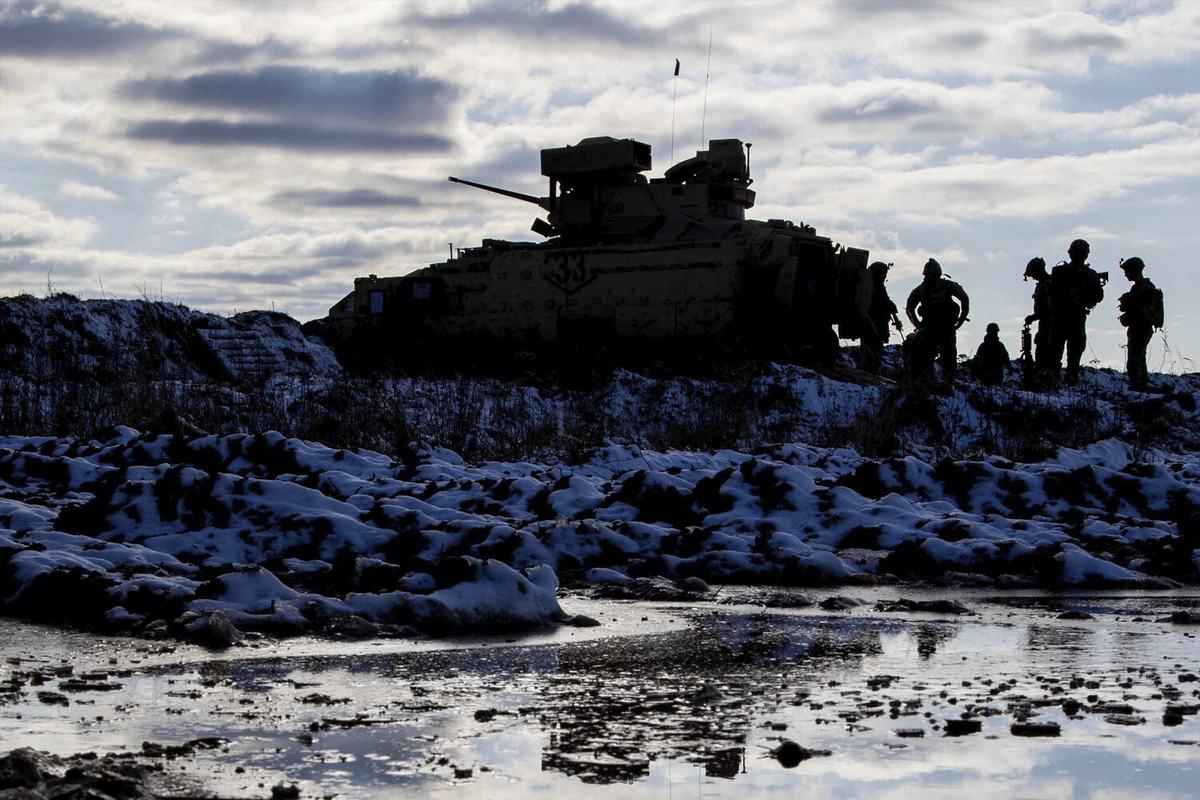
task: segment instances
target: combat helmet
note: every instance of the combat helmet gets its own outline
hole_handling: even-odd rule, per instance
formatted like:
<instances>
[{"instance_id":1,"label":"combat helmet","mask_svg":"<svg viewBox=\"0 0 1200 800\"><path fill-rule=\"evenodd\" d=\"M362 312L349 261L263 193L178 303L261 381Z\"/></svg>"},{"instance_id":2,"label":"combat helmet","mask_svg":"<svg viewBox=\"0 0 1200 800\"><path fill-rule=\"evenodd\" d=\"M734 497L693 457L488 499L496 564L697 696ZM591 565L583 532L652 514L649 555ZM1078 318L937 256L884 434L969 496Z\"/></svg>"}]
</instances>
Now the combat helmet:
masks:
<instances>
[{"instance_id":1,"label":"combat helmet","mask_svg":"<svg viewBox=\"0 0 1200 800\"><path fill-rule=\"evenodd\" d=\"M1040 257L1035 257L1028 262L1024 272L1024 278L1032 278L1039 279L1047 277L1046 264L1045 260Z\"/></svg>"},{"instance_id":2,"label":"combat helmet","mask_svg":"<svg viewBox=\"0 0 1200 800\"><path fill-rule=\"evenodd\" d=\"M994 322L990 322L986 327L986 333L998 335L1000 330L999 325Z\"/></svg>"},{"instance_id":3,"label":"combat helmet","mask_svg":"<svg viewBox=\"0 0 1200 800\"><path fill-rule=\"evenodd\" d=\"M1145 267L1143 260L1139 257L1130 257L1121 261L1120 266L1127 274L1132 273L1141 274Z\"/></svg>"},{"instance_id":4,"label":"combat helmet","mask_svg":"<svg viewBox=\"0 0 1200 800\"><path fill-rule=\"evenodd\" d=\"M941 277L943 273L941 266L937 260L930 258L924 266L923 273L924 277Z\"/></svg>"},{"instance_id":5,"label":"combat helmet","mask_svg":"<svg viewBox=\"0 0 1200 800\"><path fill-rule=\"evenodd\" d=\"M1085 240L1081 239L1077 239L1072 242L1068 248L1068 254L1072 254L1076 252L1082 252L1085 256L1090 253L1090 244Z\"/></svg>"}]
</instances>

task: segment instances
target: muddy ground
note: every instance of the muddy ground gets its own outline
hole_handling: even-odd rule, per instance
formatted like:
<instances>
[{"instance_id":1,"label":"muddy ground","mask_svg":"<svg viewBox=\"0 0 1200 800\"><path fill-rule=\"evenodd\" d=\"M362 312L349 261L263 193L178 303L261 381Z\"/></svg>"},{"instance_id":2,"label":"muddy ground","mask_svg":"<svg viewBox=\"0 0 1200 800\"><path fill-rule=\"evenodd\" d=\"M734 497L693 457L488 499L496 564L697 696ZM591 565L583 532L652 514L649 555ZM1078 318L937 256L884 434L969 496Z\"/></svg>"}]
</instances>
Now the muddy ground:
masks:
<instances>
[{"instance_id":1,"label":"muddy ground","mask_svg":"<svg viewBox=\"0 0 1200 800\"><path fill-rule=\"evenodd\" d=\"M564 597L564 608L602 621L596 629L558 629L524 637L460 640L259 640L219 653L183 644L92 637L0 620L0 750L12 751L0 765L0 797L530 797L792 796L802 787L808 796L960 796L965 787L983 797L1126 794L1192 798L1200 759L1200 627L1194 626L1200 592L1083 592L1056 594L855 589L815 594L728 588L714 602L677 604Z\"/></svg>"}]
</instances>

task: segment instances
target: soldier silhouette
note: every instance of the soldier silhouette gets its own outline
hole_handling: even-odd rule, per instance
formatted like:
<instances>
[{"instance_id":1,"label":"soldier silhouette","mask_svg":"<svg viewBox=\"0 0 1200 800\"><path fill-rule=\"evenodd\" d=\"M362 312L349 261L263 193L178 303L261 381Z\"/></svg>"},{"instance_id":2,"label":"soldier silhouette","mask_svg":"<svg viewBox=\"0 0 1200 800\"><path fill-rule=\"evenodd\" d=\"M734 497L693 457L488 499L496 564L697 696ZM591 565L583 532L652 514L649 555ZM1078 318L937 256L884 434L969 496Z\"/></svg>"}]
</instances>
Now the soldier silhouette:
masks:
<instances>
[{"instance_id":1,"label":"soldier silhouette","mask_svg":"<svg viewBox=\"0 0 1200 800\"><path fill-rule=\"evenodd\" d=\"M919 379L932 380L932 362L936 354L942 367L944 381L949 383L955 379L957 363L956 333L969 316L969 297L958 283L944 278L941 266L935 259L929 258L923 270L924 281L910 293L906 305L906 314L916 330L909 345L912 351L914 371Z\"/></svg>"},{"instance_id":2,"label":"soldier silhouette","mask_svg":"<svg viewBox=\"0 0 1200 800\"><path fill-rule=\"evenodd\" d=\"M863 369L873 373L878 373L881 366L883 349L890 338L889 322L894 324L898 332L902 332L902 326L898 317L898 309L890 297L885 284L890 265L886 263L877 261L871 264L868 269L874 285L874 290L868 315L869 325L865 326L861 337Z\"/></svg>"},{"instance_id":3,"label":"soldier silhouette","mask_svg":"<svg viewBox=\"0 0 1200 800\"><path fill-rule=\"evenodd\" d=\"M1155 329L1163 326L1164 318L1163 294L1151 281L1143 276L1144 263L1140 257L1132 257L1121 261L1121 268L1134 286L1119 298L1120 315L1119 321L1127 330L1127 364L1126 369L1129 388L1136 391L1143 391L1149 388L1146 350Z\"/></svg>"},{"instance_id":4,"label":"soldier silhouette","mask_svg":"<svg viewBox=\"0 0 1200 800\"><path fill-rule=\"evenodd\" d=\"M1045 371L1050 343L1051 317L1050 308L1050 276L1046 269L1045 260L1037 256L1029 261L1025 269L1024 279L1034 278L1036 284L1033 296L1034 312L1024 318L1025 325L1030 326L1035 320L1038 324L1036 332L1032 338L1032 357L1036 370L1040 372Z\"/></svg>"},{"instance_id":5,"label":"soldier silhouette","mask_svg":"<svg viewBox=\"0 0 1200 800\"><path fill-rule=\"evenodd\" d=\"M1010 361L1010 357L1006 347L999 339L999 326L995 322L987 324L985 338L978 348L971 365L973 373L977 379L986 384L993 385L1001 383Z\"/></svg>"},{"instance_id":6,"label":"soldier silhouette","mask_svg":"<svg viewBox=\"0 0 1200 800\"><path fill-rule=\"evenodd\" d=\"M1062 362L1064 346L1067 354L1066 383L1073 385L1077 382L1081 357L1086 344L1086 320L1089 313L1103 298L1104 278L1086 263L1091 247L1085 240L1075 239L1068 248L1069 261L1055 266L1050 276L1050 307L1051 325L1047 369L1052 370L1054 379Z\"/></svg>"}]
</instances>

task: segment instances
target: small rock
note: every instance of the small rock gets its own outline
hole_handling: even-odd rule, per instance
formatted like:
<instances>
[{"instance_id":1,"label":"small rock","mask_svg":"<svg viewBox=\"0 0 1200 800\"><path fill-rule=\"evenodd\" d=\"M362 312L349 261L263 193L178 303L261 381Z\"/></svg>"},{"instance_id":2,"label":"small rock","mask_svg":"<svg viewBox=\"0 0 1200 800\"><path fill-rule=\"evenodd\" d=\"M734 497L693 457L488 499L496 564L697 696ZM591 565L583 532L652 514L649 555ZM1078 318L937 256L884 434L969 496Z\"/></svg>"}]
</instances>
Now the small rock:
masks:
<instances>
[{"instance_id":1,"label":"small rock","mask_svg":"<svg viewBox=\"0 0 1200 800\"><path fill-rule=\"evenodd\" d=\"M982 728L982 721L977 719L949 719L945 721L944 730L944 736L961 736L968 735L980 732Z\"/></svg>"},{"instance_id":2,"label":"small rock","mask_svg":"<svg viewBox=\"0 0 1200 800\"><path fill-rule=\"evenodd\" d=\"M312 693L301 698L300 701L305 704L314 705L323 705L327 706L339 704L346 704L351 702L351 698L334 698L326 694L320 693Z\"/></svg>"},{"instance_id":3,"label":"small rock","mask_svg":"<svg viewBox=\"0 0 1200 800\"><path fill-rule=\"evenodd\" d=\"M271 794L272 800L293 800L300 797L300 790L297 784L285 785L281 783L273 786L271 790Z\"/></svg>"},{"instance_id":4,"label":"small rock","mask_svg":"<svg viewBox=\"0 0 1200 800\"><path fill-rule=\"evenodd\" d=\"M1058 723L1050 722L1041 723L1027 722L1021 722L1012 724L1009 731L1015 736L1030 737L1058 737L1061 733L1061 728Z\"/></svg>"},{"instance_id":5,"label":"small rock","mask_svg":"<svg viewBox=\"0 0 1200 800\"><path fill-rule=\"evenodd\" d=\"M45 774L60 769L63 765L62 760L55 756L28 748L18 748L0 758L0 787L11 788L35 788L41 783Z\"/></svg>"},{"instance_id":6,"label":"small rock","mask_svg":"<svg viewBox=\"0 0 1200 800\"><path fill-rule=\"evenodd\" d=\"M925 734L924 729L916 728L904 728L895 730L896 735L901 738L923 738Z\"/></svg>"},{"instance_id":7,"label":"small rock","mask_svg":"<svg viewBox=\"0 0 1200 800\"><path fill-rule=\"evenodd\" d=\"M714 704L722 702L727 698L717 687L710 684L705 684L693 694L690 699L693 703Z\"/></svg>"},{"instance_id":8,"label":"small rock","mask_svg":"<svg viewBox=\"0 0 1200 800\"><path fill-rule=\"evenodd\" d=\"M1130 714L1113 714L1105 717L1105 722L1112 724L1126 726L1134 726L1146 723L1146 718Z\"/></svg>"},{"instance_id":9,"label":"small rock","mask_svg":"<svg viewBox=\"0 0 1200 800\"><path fill-rule=\"evenodd\" d=\"M791 740L784 740L780 745L769 751L769 755L774 758L785 768L793 768L809 758L820 756L829 756L832 751L824 750L813 750L806 748Z\"/></svg>"},{"instance_id":10,"label":"small rock","mask_svg":"<svg viewBox=\"0 0 1200 800\"><path fill-rule=\"evenodd\" d=\"M863 604L855 599L842 596L832 596L821 601L818 605L825 610L843 611L853 609Z\"/></svg>"},{"instance_id":11,"label":"small rock","mask_svg":"<svg viewBox=\"0 0 1200 800\"><path fill-rule=\"evenodd\" d=\"M882 600L876 603L875 610L882 612L918 612L963 615L968 615L976 613L958 601L946 599L914 601L908 599L900 598L895 600Z\"/></svg>"},{"instance_id":12,"label":"small rock","mask_svg":"<svg viewBox=\"0 0 1200 800\"><path fill-rule=\"evenodd\" d=\"M187 629L194 643L206 647L218 649L226 648L240 643L243 638L241 633L221 610L214 610L209 614L188 625Z\"/></svg>"},{"instance_id":13,"label":"small rock","mask_svg":"<svg viewBox=\"0 0 1200 800\"><path fill-rule=\"evenodd\" d=\"M695 594L708 594L711 590L709 585L701 579L693 576L677 581L676 586L682 591Z\"/></svg>"},{"instance_id":14,"label":"small rock","mask_svg":"<svg viewBox=\"0 0 1200 800\"><path fill-rule=\"evenodd\" d=\"M122 689L124 685L117 682L98 681L100 682L72 678L60 681L59 687L62 691L71 692L116 691Z\"/></svg>"},{"instance_id":15,"label":"small rock","mask_svg":"<svg viewBox=\"0 0 1200 800\"><path fill-rule=\"evenodd\" d=\"M1058 615L1057 618L1063 620L1092 620L1096 618L1089 612L1079 610L1070 610Z\"/></svg>"},{"instance_id":16,"label":"small rock","mask_svg":"<svg viewBox=\"0 0 1200 800\"><path fill-rule=\"evenodd\" d=\"M599 626L602 624L597 620L584 614L577 614L568 618L564 623L574 627L586 628Z\"/></svg>"},{"instance_id":17,"label":"small rock","mask_svg":"<svg viewBox=\"0 0 1200 800\"><path fill-rule=\"evenodd\" d=\"M372 638L380 634L380 628L377 624L357 615L336 618L329 623L328 630L329 634L338 635L347 638L359 639Z\"/></svg>"}]
</instances>

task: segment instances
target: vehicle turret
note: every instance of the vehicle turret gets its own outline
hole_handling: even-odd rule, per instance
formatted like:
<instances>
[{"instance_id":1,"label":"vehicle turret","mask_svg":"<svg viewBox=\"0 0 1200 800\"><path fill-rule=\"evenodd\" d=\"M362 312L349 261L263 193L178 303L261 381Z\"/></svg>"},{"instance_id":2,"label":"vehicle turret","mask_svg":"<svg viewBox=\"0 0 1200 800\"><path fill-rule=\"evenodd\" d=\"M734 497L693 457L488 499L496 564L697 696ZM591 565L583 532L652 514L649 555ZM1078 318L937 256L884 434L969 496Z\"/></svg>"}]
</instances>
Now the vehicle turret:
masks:
<instances>
[{"instance_id":1,"label":"vehicle turret","mask_svg":"<svg viewBox=\"0 0 1200 800\"><path fill-rule=\"evenodd\" d=\"M538 197L454 177L449 180L540 206L548 212L548 218L536 220L531 229L547 238L558 237L575 244L630 242L650 237L666 217L676 213L702 220L744 220L746 209L753 207L755 194L749 187L748 157L740 139L712 140L708 149L669 168L662 178L648 179L642 173L651 168L651 146L632 139L590 137L573 146L541 150L542 174L549 179L548 196Z\"/></svg>"}]
</instances>

